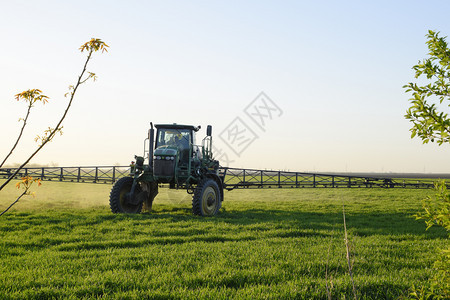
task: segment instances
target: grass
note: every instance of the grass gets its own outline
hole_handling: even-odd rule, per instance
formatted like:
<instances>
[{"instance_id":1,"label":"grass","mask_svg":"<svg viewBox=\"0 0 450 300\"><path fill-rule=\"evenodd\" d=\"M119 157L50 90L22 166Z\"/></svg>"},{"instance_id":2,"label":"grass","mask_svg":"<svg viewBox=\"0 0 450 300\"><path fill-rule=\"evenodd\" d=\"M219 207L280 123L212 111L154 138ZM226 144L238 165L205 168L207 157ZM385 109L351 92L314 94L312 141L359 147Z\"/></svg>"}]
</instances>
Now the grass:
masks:
<instances>
[{"instance_id":1,"label":"grass","mask_svg":"<svg viewBox=\"0 0 450 300\"><path fill-rule=\"evenodd\" d=\"M344 204L355 286L360 299L394 299L407 296L410 286L424 284L432 274L432 266L437 248L443 248L448 242L446 231L435 228L426 231L423 222L415 220L412 215L421 209L420 200L432 191L425 190L381 189L296 189L240 190L225 192L225 201L221 213L211 219L191 215L190 197L183 191L162 190L154 202L154 212L135 215L112 215L108 207L109 185L44 182L43 186L37 189L37 198L26 198L0 219L0 299L95 298L140 299L231 299L327 299L327 282L334 299L353 298L352 284L349 277L344 240L342 209ZM5 207L17 192L12 185L1 194L0 208Z\"/></svg>"}]
</instances>

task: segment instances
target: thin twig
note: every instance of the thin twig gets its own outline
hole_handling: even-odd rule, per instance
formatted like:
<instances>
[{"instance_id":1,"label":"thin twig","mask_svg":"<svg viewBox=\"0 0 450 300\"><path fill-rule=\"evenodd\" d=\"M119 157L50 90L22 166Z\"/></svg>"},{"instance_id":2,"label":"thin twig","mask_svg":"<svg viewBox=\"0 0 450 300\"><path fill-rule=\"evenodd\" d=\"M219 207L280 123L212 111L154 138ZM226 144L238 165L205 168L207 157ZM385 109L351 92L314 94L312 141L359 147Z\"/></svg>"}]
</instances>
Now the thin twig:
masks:
<instances>
[{"instance_id":1,"label":"thin twig","mask_svg":"<svg viewBox=\"0 0 450 300\"><path fill-rule=\"evenodd\" d=\"M1 216L5 213L14 205L26 194L28 190L25 190L11 205L2 212L0 213L0 217Z\"/></svg>"},{"instance_id":2,"label":"thin twig","mask_svg":"<svg viewBox=\"0 0 450 300\"><path fill-rule=\"evenodd\" d=\"M346 224L345 212L344 205L343 206L343 212L344 232L344 238L346 249L346 256L348 267L349 273L351 280L353 289L354 299L357 300L357 296L356 289L354 281L352 272L352 268L350 260L350 253L348 240Z\"/></svg>"},{"instance_id":3,"label":"thin twig","mask_svg":"<svg viewBox=\"0 0 450 300\"><path fill-rule=\"evenodd\" d=\"M71 94L70 100L65 110L63 115L55 127L46 139L44 139L42 143L21 166L17 168L15 172L0 186L0 191L18 174L21 169L27 165L30 160L49 142L60 128L60 127L66 116L70 108L75 95L77 89L82 82L82 78L86 70L87 66L92 54L93 50L90 50L85 63L83 67L82 71L78 78L78 80Z\"/></svg>"},{"instance_id":4,"label":"thin twig","mask_svg":"<svg viewBox=\"0 0 450 300\"><path fill-rule=\"evenodd\" d=\"M13 152L18 144L20 139L21 139L24 129L26 126L28 118L29 117L32 105L31 101L30 104L29 104L26 116L23 120L23 125L21 129L18 137L15 143L11 149L9 153L4 159L0 165L0 169L2 167L9 157Z\"/></svg>"}]
</instances>

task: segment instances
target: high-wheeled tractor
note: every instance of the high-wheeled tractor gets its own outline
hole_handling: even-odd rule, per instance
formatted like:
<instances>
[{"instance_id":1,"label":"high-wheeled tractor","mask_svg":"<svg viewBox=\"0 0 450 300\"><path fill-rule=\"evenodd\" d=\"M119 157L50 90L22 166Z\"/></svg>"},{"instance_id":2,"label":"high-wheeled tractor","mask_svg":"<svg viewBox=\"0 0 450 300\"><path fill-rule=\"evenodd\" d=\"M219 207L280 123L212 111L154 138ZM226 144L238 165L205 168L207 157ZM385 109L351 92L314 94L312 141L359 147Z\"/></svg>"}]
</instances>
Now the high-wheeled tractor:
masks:
<instances>
[{"instance_id":1,"label":"high-wheeled tractor","mask_svg":"<svg viewBox=\"0 0 450 300\"><path fill-rule=\"evenodd\" d=\"M144 156L135 156L136 163L131 166L130 176L121 178L114 183L110 195L110 207L113 213L140 213L143 207L150 210L154 199L158 193L158 186L164 184L173 189L185 188L188 193L193 195L192 208L194 214L202 216L209 216L216 215L221 207L223 199L223 179L218 176L219 162L213 159L212 152L212 127L208 124L206 137L202 141L202 145L195 145L194 134L199 131L200 126L173 124L163 124L155 125L157 130L155 139L153 124L149 123L151 127L145 145L149 144L147 165L145 164L147 152L144 148Z\"/></svg>"}]
</instances>

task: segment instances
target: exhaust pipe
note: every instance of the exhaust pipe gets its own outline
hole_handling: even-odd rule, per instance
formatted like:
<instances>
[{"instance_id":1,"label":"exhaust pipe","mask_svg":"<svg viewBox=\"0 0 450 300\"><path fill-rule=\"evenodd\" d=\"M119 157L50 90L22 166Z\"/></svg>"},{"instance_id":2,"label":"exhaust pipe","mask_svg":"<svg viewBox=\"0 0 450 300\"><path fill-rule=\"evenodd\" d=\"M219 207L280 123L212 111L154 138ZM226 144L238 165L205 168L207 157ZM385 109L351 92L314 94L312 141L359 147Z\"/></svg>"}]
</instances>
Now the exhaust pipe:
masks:
<instances>
[{"instance_id":1,"label":"exhaust pipe","mask_svg":"<svg viewBox=\"0 0 450 300\"><path fill-rule=\"evenodd\" d=\"M153 169L153 165L154 141L154 130L152 122L150 122L150 125L151 127L149 131L149 167L152 171Z\"/></svg>"}]
</instances>

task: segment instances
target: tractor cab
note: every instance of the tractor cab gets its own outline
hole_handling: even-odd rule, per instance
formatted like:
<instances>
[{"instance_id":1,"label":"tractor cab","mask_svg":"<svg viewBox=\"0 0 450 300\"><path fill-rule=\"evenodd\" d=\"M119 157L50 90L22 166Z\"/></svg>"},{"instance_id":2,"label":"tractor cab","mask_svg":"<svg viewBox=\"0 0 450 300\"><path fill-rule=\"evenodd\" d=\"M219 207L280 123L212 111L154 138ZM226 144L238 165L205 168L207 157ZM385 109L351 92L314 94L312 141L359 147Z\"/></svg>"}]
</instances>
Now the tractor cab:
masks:
<instances>
[{"instance_id":1,"label":"tractor cab","mask_svg":"<svg viewBox=\"0 0 450 300\"><path fill-rule=\"evenodd\" d=\"M194 133L198 131L201 128L189 125L171 124L160 124L155 126L157 130L155 142L155 149L153 155L153 175L162 183L169 183L177 181L180 179L187 179L192 165L192 159L194 152Z\"/></svg>"},{"instance_id":2,"label":"tractor cab","mask_svg":"<svg viewBox=\"0 0 450 300\"><path fill-rule=\"evenodd\" d=\"M195 131L193 126L182 126L182 128L173 128L174 125L168 125L172 127L167 127L167 125L156 125L157 129L157 136L155 145L155 149L173 149L178 151L180 163L183 164L187 164L189 159L189 154L191 146L194 144L194 131Z\"/></svg>"}]
</instances>

